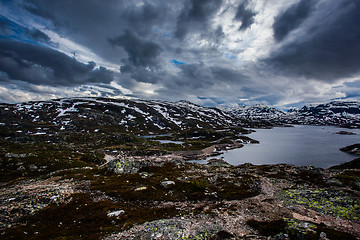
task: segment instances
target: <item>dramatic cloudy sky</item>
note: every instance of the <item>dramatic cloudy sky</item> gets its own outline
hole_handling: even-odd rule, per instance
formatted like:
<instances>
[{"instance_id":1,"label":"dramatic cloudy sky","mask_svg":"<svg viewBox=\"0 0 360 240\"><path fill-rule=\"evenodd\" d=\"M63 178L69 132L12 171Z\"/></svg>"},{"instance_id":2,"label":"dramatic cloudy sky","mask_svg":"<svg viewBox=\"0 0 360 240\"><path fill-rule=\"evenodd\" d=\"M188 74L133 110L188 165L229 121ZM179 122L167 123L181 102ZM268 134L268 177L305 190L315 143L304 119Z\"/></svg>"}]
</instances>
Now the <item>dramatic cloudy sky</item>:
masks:
<instances>
[{"instance_id":1,"label":"dramatic cloudy sky","mask_svg":"<svg viewBox=\"0 0 360 240\"><path fill-rule=\"evenodd\" d=\"M11 102L80 96L96 96L113 97L126 96L150 99L177 100L184 99L208 106L265 103L283 108L310 103L326 102L335 99L360 100L360 1L354 0L132 0L0 0L0 102Z\"/></svg>"}]
</instances>

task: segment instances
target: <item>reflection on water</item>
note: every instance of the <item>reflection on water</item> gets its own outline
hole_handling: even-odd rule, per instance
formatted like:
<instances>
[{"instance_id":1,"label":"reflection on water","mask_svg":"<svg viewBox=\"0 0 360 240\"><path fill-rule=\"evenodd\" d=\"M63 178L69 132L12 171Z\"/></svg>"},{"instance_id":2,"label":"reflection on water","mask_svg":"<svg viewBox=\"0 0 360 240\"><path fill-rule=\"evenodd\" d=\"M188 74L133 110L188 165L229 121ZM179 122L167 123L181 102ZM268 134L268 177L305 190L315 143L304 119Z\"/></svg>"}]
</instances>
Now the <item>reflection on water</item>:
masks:
<instances>
[{"instance_id":1,"label":"reflection on water","mask_svg":"<svg viewBox=\"0 0 360 240\"><path fill-rule=\"evenodd\" d=\"M179 141L165 140L155 140L161 143L162 144L174 143L175 144L182 144L185 142Z\"/></svg>"},{"instance_id":2,"label":"reflection on water","mask_svg":"<svg viewBox=\"0 0 360 240\"><path fill-rule=\"evenodd\" d=\"M260 141L260 144L248 144L241 148L228 151L217 157L223 157L225 161L233 165L237 165L245 163L251 163L256 165L267 164L275 164L284 163L302 166L311 165L317 167L325 168L355 159L357 155L353 155L340 151L339 148L360 142L360 130L339 128L328 126L296 126L291 128L260 129L250 135L250 137ZM358 135L346 135L334 134L339 131L355 132Z\"/></svg>"},{"instance_id":3,"label":"reflection on water","mask_svg":"<svg viewBox=\"0 0 360 240\"><path fill-rule=\"evenodd\" d=\"M135 135L135 137L138 137L148 139L159 137L167 136L171 136L172 134L173 133L168 133L166 134L151 135Z\"/></svg>"}]
</instances>

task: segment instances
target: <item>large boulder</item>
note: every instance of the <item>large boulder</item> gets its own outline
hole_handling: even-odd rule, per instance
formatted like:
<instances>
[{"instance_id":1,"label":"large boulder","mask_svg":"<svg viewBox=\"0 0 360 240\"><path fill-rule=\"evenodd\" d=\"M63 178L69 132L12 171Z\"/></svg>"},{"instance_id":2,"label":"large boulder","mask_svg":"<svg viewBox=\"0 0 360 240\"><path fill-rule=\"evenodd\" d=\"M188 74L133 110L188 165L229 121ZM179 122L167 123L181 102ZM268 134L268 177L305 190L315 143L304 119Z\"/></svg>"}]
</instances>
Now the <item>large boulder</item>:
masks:
<instances>
[{"instance_id":1,"label":"large boulder","mask_svg":"<svg viewBox=\"0 0 360 240\"><path fill-rule=\"evenodd\" d=\"M150 166L158 166L158 167L162 166L166 163L170 163L177 164L177 165L184 164L185 162L181 156L171 155L166 155L162 156L157 156L159 157L151 156L144 157L118 156L107 163L107 167L111 170L118 174L132 174L137 173L141 170L139 169Z\"/></svg>"},{"instance_id":2,"label":"large boulder","mask_svg":"<svg viewBox=\"0 0 360 240\"><path fill-rule=\"evenodd\" d=\"M114 171L115 173L120 174L126 173L127 174L133 174L139 172L139 170L143 167L147 166L147 164L145 161L141 161L133 158L122 157L113 160L108 163L108 168Z\"/></svg>"}]
</instances>

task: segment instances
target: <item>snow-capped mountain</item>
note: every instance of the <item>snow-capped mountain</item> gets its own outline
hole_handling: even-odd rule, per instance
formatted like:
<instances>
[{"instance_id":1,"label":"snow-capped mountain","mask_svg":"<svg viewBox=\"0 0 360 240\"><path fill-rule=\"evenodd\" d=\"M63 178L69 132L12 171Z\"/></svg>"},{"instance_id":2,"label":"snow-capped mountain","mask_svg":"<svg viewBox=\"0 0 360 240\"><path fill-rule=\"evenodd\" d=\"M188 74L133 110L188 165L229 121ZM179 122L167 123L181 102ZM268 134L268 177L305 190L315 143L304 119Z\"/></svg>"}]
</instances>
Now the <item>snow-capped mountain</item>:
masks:
<instances>
[{"instance_id":1,"label":"snow-capped mountain","mask_svg":"<svg viewBox=\"0 0 360 240\"><path fill-rule=\"evenodd\" d=\"M283 117L286 113L277 109L276 108L265 105L254 105L252 106L240 106L232 108L223 108L222 110L234 117L241 118L258 121L259 120L264 120L269 121L276 120Z\"/></svg>"},{"instance_id":2,"label":"snow-capped mountain","mask_svg":"<svg viewBox=\"0 0 360 240\"><path fill-rule=\"evenodd\" d=\"M349 127L353 127L360 128L360 103L355 101L349 102L333 101L325 104L321 104L314 106L305 106L297 110L290 110L287 115L287 120L291 123L305 124L328 125L332 125Z\"/></svg>"},{"instance_id":3,"label":"snow-capped mountain","mask_svg":"<svg viewBox=\"0 0 360 240\"><path fill-rule=\"evenodd\" d=\"M223 109L202 107L187 101L171 102L163 101L132 99L84 98L67 98L47 101L38 101L15 104L0 104L0 134L7 136L17 132L24 132L33 135L49 134L69 130L103 132L155 132L202 129L225 129L229 127L267 127L288 124L334 125L348 127L360 128L360 102L332 102L315 106L305 106L301 109L284 112L272 107L263 105L247 106Z\"/></svg>"},{"instance_id":4,"label":"snow-capped mountain","mask_svg":"<svg viewBox=\"0 0 360 240\"><path fill-rule=\"evenodd\" d=\"M275 108L264 105L245 106L241 106L234 108L227 108L221 109L235 118L243 119L247 119L255 121L265 121L275 125L290 124L324 125L331 125L347 127L360 128L360 102L349 102L333 101L329 103L312 106L305 106L299 109L292 109L287 112L280 111Z\"/></svg>"},{"instance_id":5,"label":"snow-capped mountain","mask_svg":"<svg viewBox=\"0 0 360 240\"><path fill-rule=\"evenodd\" d=\"M83 130L100 131L98 130L109 131L113 130L124 131L152 131L157 132L163 130L179 130L209 128L225 128L237 124L232 117L216 108L210 108L202 107L186 101L172 102L132 99L120 100L104 98L69 98L46 101L27 102L18 104L0 104L1 125L10 125L15 129L21 130L26 129L33 132L41 134L45 125L49 128L63 130L70 129L79 131Z\"/></svg>"}]
</instances>

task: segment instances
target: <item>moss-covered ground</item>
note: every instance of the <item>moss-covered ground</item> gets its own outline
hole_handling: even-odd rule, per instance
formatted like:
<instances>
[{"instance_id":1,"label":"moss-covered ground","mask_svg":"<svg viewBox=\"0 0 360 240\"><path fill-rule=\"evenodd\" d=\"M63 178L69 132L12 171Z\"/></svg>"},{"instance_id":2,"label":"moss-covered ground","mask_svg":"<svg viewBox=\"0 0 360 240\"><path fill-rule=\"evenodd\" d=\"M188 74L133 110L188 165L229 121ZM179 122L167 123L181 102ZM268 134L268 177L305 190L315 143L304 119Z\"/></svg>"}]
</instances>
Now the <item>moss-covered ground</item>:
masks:
<instances>
[{"instance_id":1,"label":"moss-covered ground","mask_svg":"<svg viewBox=\"0 0 360 240\"><path fill-rule=\"evenodd\" d=\"M126 230L134 225L159 219L164 219L176 216L192 214L212 214L211 209L198 208L194 210L186 207L181 209L176 208L176 203L183 202L191 205L202 201L206 201L215 208L219 201L228 200L239 200L258 195L260 191L256 177L245 175L235 175L231 168L227 169L227 177L215 177L220 174L216 168L208 167L208 172L204 175L202 166L195 164L188 164L178 165L171 163L166 163L162 166L151 166L140 169L139 173L131 174L115 174L105 169L94 168L90 169L78 169L66 170L56 173L63 179L71 179L79 181L90 181L90 188L84 193L73 194L69 202L61 205L53 204L31 215L21 218L18 225L9 229L2 233L4 238L25 239L45 239L49 238L58 239L97 239L113 232ZM90 193L100 193L108 197L104 200L96 201L92 198ZM122 209L124 213L117 217L108 217L107 213ZM165 186L161 184L165 181L175 181L174 185Z\"/></svg>"},{"instance_id":2,"label":"moss-covered ground","mask_svg":"<svg viewBox=\"0 0 360 240\"><path fill-rule=\"evenodd\" d=\"M33 215L27 216L19 220L21 224L2 233L2 239L98 239L106 234L109 234L115 231L120 231L129 228L135 223L143 223L147 221L172 217L179 213L175 207L152 207L140 206L134 203L132 204L120 202L114 202L110 200L95 201L86 193L73 194L71 201L65 204L59 205L53 204ZM117 217L108 217L107 213L120 209L124 211L124 214Z\"/></svg>"},{"instance_id":3,"label":"moss-covered ground","mask_svg":"<svg viewBox=\"0 0 360 240\"><path fill-rule=\"evenodd\" d=\"M316 240L323 238L326 238L332 240L344 239L351 240L355 240L359 238L347 233L335 230L325 226L324 224L316 224L302 221L292 218L282 218L277 220L269 221L261 221L251 220L247 221L247 224L258 231L262 235L271 237L272 236L277 236L279 237L274 239L280 239L284 238L285 233L288 239Z\"/></svg>"},{"instance_id":4,"label":"moss-covered ground","mask_svg":"<svg viewBox=\"0 0 360 240\"><path fill-rule=\"evenodd\" d=\"M339 190L325 189L320 188L316 189L311 189L303 187L304 188L290 189L284 190L279 193L279 197L284 201L285 205L289 206L294 205L300 205L312 210L337 217L352 221L359 222L360 212L360 199L356 196L352 196L352 195Z\"/></svg>"}]
</instances>

